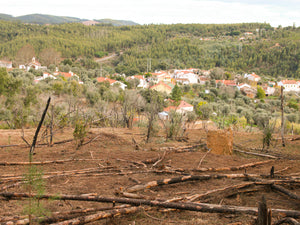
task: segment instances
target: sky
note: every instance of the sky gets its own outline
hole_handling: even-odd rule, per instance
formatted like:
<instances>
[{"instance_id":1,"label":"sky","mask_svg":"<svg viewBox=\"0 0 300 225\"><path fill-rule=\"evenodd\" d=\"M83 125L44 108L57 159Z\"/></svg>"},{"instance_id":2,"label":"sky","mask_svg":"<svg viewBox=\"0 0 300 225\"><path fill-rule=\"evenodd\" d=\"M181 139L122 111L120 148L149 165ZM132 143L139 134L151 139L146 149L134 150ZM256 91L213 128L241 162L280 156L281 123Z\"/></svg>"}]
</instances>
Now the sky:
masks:
<instances>
[{"instance_id":1,"label":"sky","mask_svg":"<svg viewBox=\"0 0 300 225\"><path fill-rule=\"evenodd\" d=\"M300 25L300 0L215 0L211 1L207 0L104 0L79 0L18 0L1 0L0 13L8 14L14 16L19 16L38 13L59 16L67 16L90 20L107 18L121 20L130 20L140 24L165 24L190 23L213 24L230 23L265 22L270 24L274 27L283 26L283 27L296 25L298 28Z\"/></svg>"}]
</instances>

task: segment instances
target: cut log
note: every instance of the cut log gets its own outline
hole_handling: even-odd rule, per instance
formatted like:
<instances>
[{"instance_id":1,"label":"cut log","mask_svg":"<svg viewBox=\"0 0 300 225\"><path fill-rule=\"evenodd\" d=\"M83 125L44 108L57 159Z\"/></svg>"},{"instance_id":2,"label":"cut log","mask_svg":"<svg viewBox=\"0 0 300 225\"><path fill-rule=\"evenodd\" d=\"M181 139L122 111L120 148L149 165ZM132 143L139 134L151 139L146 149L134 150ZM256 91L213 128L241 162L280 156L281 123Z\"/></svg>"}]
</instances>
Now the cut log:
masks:
<instances>
[{"instance_id":1,"label":"cut log","mask_svg":"<svg viewBox=\"0 0 300 225\"><path fill-rule=\"evenodd\" d=\"M118 161L119 161L131 163L135 165L142 166L146 168L147 168L147 165L142 162L138 162L134 161L121 159L119 158L114 158Z\"/></svg>"},{"instance_id":2,"label":"cut log","mask_svg":"<svg viewBox=\"0 0 300 225\"><path fill-rule=\"evenodd\" d=\"M146 205L156 207L170 208L184 210L204 212L215 213L230 213L234 214L239 213L244 213L253 215L257 215L258 211L257 207L244 207L225 205L207 204L203 203L181 202L176 203L172 202L160 202L156 200L152 201L152 200L137 199L119 198L106 197L96 196L68 195L36 195L24 193L19 193L1 192L0 195L8 199L19 199L33 197L37 199L65 200L88 201L99 202L128 204L137 206ZM294 210L276 209L272 209L272 214L277 215L279 214L287 217L300 218L300 211Z\"/></svg>"},{"instance_id":3,"label":"cut log","mask_svg":"<svg viewBox=\"0 0 300 225\"><path fill-rule=\"evenodd\" d=\"M232 150L240 153L253 155L263 157L274 159L278 159L278 157L270 155L258 153L250 152L248 152L236 149L234 149Z\"/></svg>"},{"instance_id":4,"label":"cut log","mask_svg":"<svg viewBox=\"0 0 300 225\"><path fill-rule=\"evenodd\" d=\"M284 194L293 199L300 201L300 196L297 195L293 193L287 189L278 185L274 184L271 184L271 188L274 190L276 190Z\"/></svg>"},{"instance_id":5,"label":"cut log","mask_svg":"<svg viewBox=\"0 0 300 225\"><path fill-rule=\"evenodd\" d=\"M253 186L254 184L255 186L255 182L246 182L248 183L233 185L222 188L211 190L206 192L202 194L197 194L190 196L189 195L186 199L192 202L197 200L200 199L206 198L213 194L215 194L221 192L236 190L244 188L248 188Z\"/></svg>"},{"instance_id":6,"label":"cut log","mask_svg":"<svg viewBox=\"0 0 300 225\"><path fill-rule=\"evenodd\" d=\"M47 161L35 162L31 162L31 165L37 165L54 164L59 164L67 162L71 162L86 161L95 161L104 160L102 159L64 159L66 160L61 160ZM19 165L30 165L30 162L0 162L0 166L4 166Z\"/></svg>"},{"instance_id":7,"label":"cut log","mask_svg":"<svg viewBox=\"0 0 300 225\"><path fill-rule=\"evenodd\" d=\"M11 145L0 145L0 148L12 147L21 146L17 144L13 144Z\"/></svg>"},{"instance_id":8,"label":"cut log","mask_svg":"<svg viewBox=\"0 0 300 225\"><path fill-rule=\"evenodd\" d=\"M300 137L298 137L290 139L290 141L295 141L300 140Z\"/></svg>"},{"instance_id":9,"label":"cut log","mask_svg":"<svg viewBox=\"0 0 300 225\"><path fill-rule=\"evenodd\" d=\"M86 216L79 217L74 219L68 220L62 222L56 223L52 223L52 225L73 225L84 224L100 220L101 219L103 219L121 215L126 214L130 214L138 212L142 210L142 207L131 207L129 208L119 209L115 209L107 211L101 212L94 214Z\"/></svg>"},{"instance_id":10,"label":"cut log","mask_svg":"<svg viewBox=\"0 0 300 225\"><path fill-rule=\"evenodd\" d=\"M232 167L228 167L212 168L202 168L194 169L191 171L198 172L205 172L210 171L214 172L219 171L233 171L240 170L251 167L255 167L259 165L268 164L266 163L274 162L274 160L265 160L267 161L262 161L258 162L250 163L239 166Z\"/></svg>"},{"instance_id":11,"label":"cut log","mask_svg":"<svg viewBox=\"0 0 300 225\"><path fill-rule=\"evenodd\" d=\"M103 211L111 210L128 208L132 206L129 205L119 205L121 206L109 207L94 208L78 209L65 212L56 212L52 213L51 217L47 217L38 219L40 225L41 224L45 224L56 223L60 221L67 220L79 217L80 216L83 214L88 214Z\"/></svg>"},{"instance_id":12,"label":"cut log","mask_svg":"<svg viewBox=\"0 0 300 225\"><path fill-rule=\"evenodd\" d=\"M164 185L177 183L191 181L199 181L212 179L233 178L248 178L248 176L253 177L260 177L260 175L250 174L244 175L246 174L215 174L211 175L188 175L179 177L171 178L164 179L155 181L151 181L145 184L140 185L136 185L127 189L127 192L134 192L139 191L145 189L151 188L156 186L160 186Z\"/></svg>"},{"instance_id":13,"label":"cut log","mask_svg":"<svg viewBox=\"0 0 300 225\"><path fill-rule=\"evenodd\" d=\"M249 177L248 179L253 181L257 184L268 185L270 185L271 188L275 190L279 191L284 194L290 197L291 198L299 201L300 200L300 196L297 195L293 193L287 189L280 186L276 184L275 185L275 181L267 180L265 180L253 177Z\"/></svg>"}]
</instances>

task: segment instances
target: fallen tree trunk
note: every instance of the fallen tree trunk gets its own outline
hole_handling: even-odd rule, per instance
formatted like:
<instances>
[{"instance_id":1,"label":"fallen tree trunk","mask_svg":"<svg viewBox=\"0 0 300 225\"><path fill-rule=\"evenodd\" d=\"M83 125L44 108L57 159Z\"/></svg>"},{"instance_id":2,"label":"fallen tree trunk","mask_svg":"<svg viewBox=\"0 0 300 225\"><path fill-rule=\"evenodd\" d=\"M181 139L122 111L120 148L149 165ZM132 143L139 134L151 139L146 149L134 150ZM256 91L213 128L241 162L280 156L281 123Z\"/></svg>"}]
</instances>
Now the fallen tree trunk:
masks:
<instances>
[{"instance_id":1,"label":"fallen tree trunk","mask_svg":"<svg viewBox=\"0 0 300 225\"><path fill-rule=\"evenodd\" d=\"M130 214L138 212L142 210L142 207L129 207L131 208L116 209L105 211L90 215L86 216L83 216L69 220L68 220L61 222L56 223L52 223L52 225L73 225L84 224L96 221L102 219L108 218L125 214Z\"/></svg>"},{"instance_id":2,"label":"fallen tree trunk","mask_svg":"<svg viewBox=\"0 0 300 225\"><path fill-rule=\"evenodd\" d=\"M246 182L248 183L234 185L225 187L223 188L216 189L208 191L202 194L196 194L186 197L186 199L192 202L198 200L198 199L202 199L207 197L213 194L217 194L216 193L228 191L241 189L244 188L248 188L256 184L254 183L256 182Z\"/></svg>"},{"instance_id":3,"label":"fallen tree trunk","mask_svg":"<svg viewBox=\"0 0 300 225\"><path fill-rule=\"evenodd\" d=\"M0 145L0 148L12 147L21 146L18 144L14 144L10 145Z\"/></svg>"},{"instance_id":4,"label":"fallen tree trunk","mask_svg":"<svg viewBox=\"0 0 300 225\"><path fill-rule=\"evenodd\" d=\"M93 208L79 209L73 210L66 212L58 212L52 213L52 216L39 219L39 224L45 224L56 223L60 221L72 219L79 217L82 214L89 214L97 212L97 213L105 211L110 210L122 209L131 207L131 205L121 205L119 206L111 207Z\"/></svg>"},{"instance_id":5,"label":"fallen tree trunk","mask_svg":"<svg viewBox=\"0 0 300 225\"><path fill-rule=\"evenodd\" d=\"M300 196L297 195L293 193L287 189L278 185L274 184L271 184L271 188L280 192L286 195L291 198L296 200L300 200Z\"/></svg>"},{"instance_id":6,"label":"fallen tree trunk","mask_svg":"<svg viewBox=\"0 0 300 225\"><path fill-rule=\"evenodd\" d=\"M128 204L137 206L144 205L176 209L194 211L214 213L230 213L234 214L239 213L244 213L253 215L257 215L258 211L257 207L245 207L225 205L207 204L203 203L181 202L176 203L172 202L162 202L155 200L134 199L122 198L105 197L97 196L69 195L38 195L23 193L19 193L1 192L0 195L8 199L16 199L34 197L38 199L64 200L89 201L98 202L115 203ZM271 209L273 215L279 214L287 217L300 218L300 211L295 210L275 209Z\"/></svg>"},{"instance_id":7,"label":"fallen tree trunk","mask_svg":"<svg viewBox=\"0 0 300 225\"><path fill-rule=\"evenodd\" d=\"M86 161L91 161L104 160L102 159L67 159L65 160L59 160L49 161L33 162L29 163L31 162L0 162L0 166L4 166L19 165L30 165L28 164L34 165L38 165L53 164L57 163L58 164L67 162L71 162Z\"/></svg>"},{"instance_id":8,"label":"fallen tree trunk","mask_svg":"<svg viewBox=\"0 0 300 225\"><path fill-rule=\"evenodd\" d=\"M54 212L51 217L43 217L33 218L33 221L39 224L48 224L57 223L66 220L71 220L75 218L78 218L84 215L81 214L89 214L97 212L97 215L101 211L102 213L106 211L106 212L114 210L121 209L129 208L132 206L130 205L120 205L122 206L110 207L95 208L79 209L73 210L65 212ZM23 225L28 225L29 221L28 216L25 216L21 217L9 217L0 221L0 225L10 225L14 224Z\"/></svg>"},{"instance_id":9,"label":"fallen tree trunk","mask_svg":"<svg viewBox=\"0 0 300 225\"><path fill-rule=\"evenodd\" d=\"M279 191L284 194L290 197L291 198L296 200L300 200L300 196L297 195L293 193L287 189L276 184L275 183L276 181L269 180L265 180L253 177L249 177L248 179L253 181L257 184L268 185L270 185L272 189Z\"/></svg>"},{"instance_id":10,"label":"fallen tree trunk","mask_svg":"<svg viewBox=\"0 0 300 225\"><path fill-rule=\"evenodd\" d=\"M274 160L265 160L267 161L262 161L258 162L245 164L240 166L233 167L229 167L213 168L200 168L194 169L191 171L198 172L205 172L210 171L214 172L219 171L232 171L241 170L250 167L255 167L259 165L268 164L266 163L274 162Z\"/></svg>"},{"instance_id":11,"label":"fallen tree trunk","mask_svg":"<svg viewBox=\"0 0 300 225\"><path fill-rule=\"evenodd\" d=\"M213 175L190 175L164 179L155 181L151 181L145 184L137 185L134 186L127 189L126 191L130 193L130 192L134 192L153 187L158 186L183 182L192 181L197 181L213 179L232 178L241 178L256 177L260 177L260 175L250 174L244 175L246 174L215 174Z\"/></svg>"},{"instance_id":12,"label":"fallen tree trunk","mask_svg":"<svg viewBox=\"0 0 300 225\"><path fill-rule=\"evenodd\" d=\"M234 149L232 150L240 153L241 153L253 155L263 157L274 159L278 159L278 157L270 155L258 153L250 152L248 152L236 149Z\"/></svg>"}]
</instances>

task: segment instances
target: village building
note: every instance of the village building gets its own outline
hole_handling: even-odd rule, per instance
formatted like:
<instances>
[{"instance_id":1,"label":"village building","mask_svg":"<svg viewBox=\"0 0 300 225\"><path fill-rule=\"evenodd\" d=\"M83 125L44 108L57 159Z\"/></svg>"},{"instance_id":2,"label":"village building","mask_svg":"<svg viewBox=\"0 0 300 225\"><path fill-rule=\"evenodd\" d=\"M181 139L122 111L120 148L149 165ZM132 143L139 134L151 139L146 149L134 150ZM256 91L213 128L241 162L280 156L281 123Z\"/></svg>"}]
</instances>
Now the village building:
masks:
<instances>
[{"instance_id":1,"label":"village building","mask_svg":"<svg viewBox=\"0 0 300 225\"><path fill-rule=\"evenodd\" d=\"M23 69L27 71L29 71L31 69L37 70L42 69L47 69L47 67L40 65L42 64L38 62L35 57L33 57L31 62L24 65L19 65L19 69Z\"/></svg>"},{"instance_id":2,"label":"village building","mask_svg":"<svg viewBox=\"0 0 300 225\"><path fill-rule=\"evenodd\" d=\"M274 94L275 92L275 87L270 87L270 86L266 84L262 86L262 87L265 92L266 97L267 96L270 96Z\"/></svg>"},{"instance_id":3,"label":"village building","mask_svg":"<svg viewBox=\"0 0 300 225\"><path fill-rule=\"evenodd\" d=\"M182 100L181 100L178 106L172 105L167 107L162 110L164 111L159 113L159 118L164 120L168 119L169 115L169 112L173 110L174 111L181 114L185 114L189 112L193 112L194 108L193 105L190 104Z\"/></svg>"},{"instance_id":4,"label":"village building","mask_svg":"<svg viewBox=\"0 0 300 225\"><path fill-rule=\"evenodd\" d=\"M257 93L257 89L255 89L251 87L243 86L245 87L240 88L240 91L245 95L250 98L255 98L255 97Z\"/></svg>"},{"instance_id":5,"label":"village building","mask_svg":"<svg viewBox=\"0 0 300 225\"><path fill-rule=\"evenodd\" d=\"M43 76L37 77L34 79L34 83L38 83L43 80L48 79L58 79L56 77L46 72L45 73L44 71Z\"/></svg>"},{"instance_id":6,"label":"village building","mask_svg":"<svg viewBox=\"0 0 300 225\"><path fill-rule=\"evenodd\" d=\"M139 88L148 88L148 86L149 86L147 81L145 77L142 75L137 75L133 76L130 76L126 79L128 80L133 79L137 79L139 80L139 84L136 86Z\"/></svg>"},{"instance_id":7,"label":"village building","mask_svg":"<svg viewBox=\"0 0 300 225\"><path fill-rule=\"evenodd\" d=\"M175 78L176 82L184 84L192 84L199 83L199 76L193 72L196 70L192 68L191 69L185 70L175 70L174 73L173 77Z\"/></svg>"},{"instance_id":8,"label":"village building","mask_svg":"<svg viewBox=\"0 0 300 225\"><path fill-rule=\"evenodd\" d=\"M158 71L160 72L151 73L152 77L151 78L153 82L158 83L162 81L165 82L171 82L171 75L168 73L164 71Z\"/></svg>"},{"instance_id":9,"label":"village building","mask_svg":"<svg viewBox=\"0 0 300 225\"><path fill-rule=\"evenodd\" d=\"M10 61L0 60L0 67L4 67L8 69L11 69L12 67L12 62Z\"/></svg>"},{"instance_id":10,"label":"village building","mask_svg":"<svg viewBox=\"0 0 300 225\"><path fill-rule=\"evenodd\" d=\"M261 77L254 73L250 74L246 74L245 73L244 78L246 78L250 81L257 82L261 80Z\"/></svg>"},{"instance_id":11,"label":"village building","mask_svg":"<svg viewBox=\"0 0 300 225\"><path fill-rule=\"evenodd\" d=\"M63 72L57 71L52 74L56 76L61 76L68 80L74 80L78 81L79 84L83 84L84 83L80 80L79 76L71 71L70 70L67 74L67 72Z\"/></svg>"},{"instance_id":12,"label":"village building","mask_svg":"<svg viewBox=\"0 0 300 225\"><path fill-rule=\"evenodd\" d=\"M216 85L221 84L225 85L226 86L232 86L232 87L236 86L236 81L234 80L216 80Z\"/></svg>"},{"instance_id":13,"label":"village building","mask_svg":"<svg viewBox=\"0 0 300 225\"><path fill-rule=\"evenodd\" d=\"M97 82L101 83L104 82L108 82L111 86L118 85L119 85L119 87L124 90L126 90L124 89L128 86L127 85L119 81L104 77L98 77L96 78Z\"/></svg>"},{"instance_id":14,"label":"village building","mask_svg":"<svg viewBox=\"0 0 300 225\"><path fill-rule=\"evenodd\" d=\"M160 81L159 83L149 88L152 90L155 90L160 92L164 92L168 94L171 94L172 90L173 89L175 85L171 83L167 83Z\"/></svg>"},{"instance_id":15,"label":"village building","mask_svg":"<svg viewBox=\"0 0 300 225\"><path fill-rule=\"evenodd\" d=\"M278 81L278 86L283 86L284 88L284 90L282 91L287 92L292 92L290 91L298 92L300 91L299 82L298 80L298 82L294 80L283 80L279 82Z\"/></svg>"},{"instance_id":16,"label":"village building","mask_svg":"<svg viewBox=\"0 0 300 225\"><path fill-rule=\"evenodd\" d=\"M207 81L208 83L210 80L208 77L204 76L200 76L199 79L199 84L201 85L205 85Z\"/></svg>"},{"instance_id":17,"label":"village building","mask_svg":"<svg viewBox=\"0 0 300 225\"><path fill-rule=\"evenodd\" d=\"M241 88L248 87L246 88L251 88L251 86L250 85L245 83L240 83L242 84L238 84L237 87L240 91Z\"/></svg>"}]
</instances>

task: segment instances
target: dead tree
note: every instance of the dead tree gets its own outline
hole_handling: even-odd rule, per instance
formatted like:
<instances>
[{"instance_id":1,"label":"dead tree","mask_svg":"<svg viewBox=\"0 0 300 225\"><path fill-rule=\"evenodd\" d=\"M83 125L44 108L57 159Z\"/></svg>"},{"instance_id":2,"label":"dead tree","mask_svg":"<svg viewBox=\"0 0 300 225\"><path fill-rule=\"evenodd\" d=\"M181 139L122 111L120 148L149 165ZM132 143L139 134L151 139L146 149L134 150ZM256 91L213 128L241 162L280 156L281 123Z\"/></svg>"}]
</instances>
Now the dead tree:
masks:
<instances>
[{"instance_id":1,"label":"dead tree","mask_svg":"<svg viewBox=\"0 0 300 225\"><path fill-rule=\"evenodd\" d=\"M282 142L282 146L285 147L284 132L284 101L283 90L283 86L281 86L281 97L280 95L281 99L281 134Z\"/></svg>"}]
</instances>

